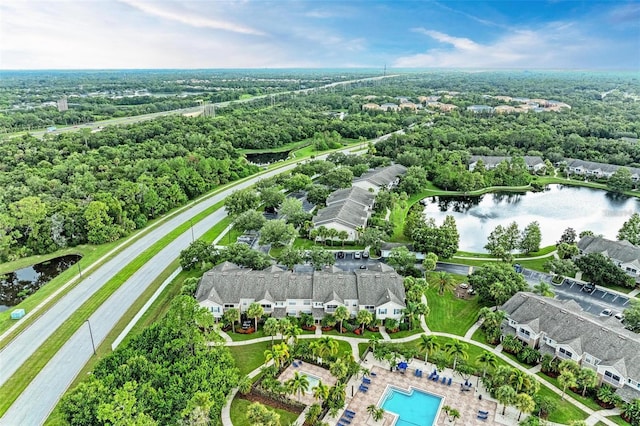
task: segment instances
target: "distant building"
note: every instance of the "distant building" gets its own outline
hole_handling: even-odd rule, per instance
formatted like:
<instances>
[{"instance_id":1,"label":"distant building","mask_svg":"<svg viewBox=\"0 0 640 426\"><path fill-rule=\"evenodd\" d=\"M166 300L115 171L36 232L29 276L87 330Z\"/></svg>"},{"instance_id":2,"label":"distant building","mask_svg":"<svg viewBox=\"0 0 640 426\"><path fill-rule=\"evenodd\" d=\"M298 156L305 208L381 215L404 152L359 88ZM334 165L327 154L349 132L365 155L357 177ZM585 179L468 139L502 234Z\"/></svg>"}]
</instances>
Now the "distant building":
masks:
<instances>
[{"instance_id":1,"label":"distant building","mask_svg":"<svg viewBox=\"0 0 640 426\"><path fill-rule=\"evenodd\" d=\"M487 105L474 105L466 107L467 111L470 111L474 113L491 113L493 112L493 108Z\"/></svg>"},{"instance_id":2,"label":"distant building","mask_svg":"<svg viewBox=\"0 0 640 426\"><path fill-rule=\"evenodd\" d=\"M375 103L367 103L361 106L363 111L370 110L381 110L381 106Z\"/></svg>"},{"instance_id":3,"label":"distant building","mask_svg":"<svg viewBox=\"0 0 640 426\"><path fill-rule=\"evenodd\" d=\"M381 189L391 189L399 183L399 176L400 176L406 173L407 168L399 164L394 164L390 166L375 169L365 173L360 177L354 180L353 185L354 186L376 193Z\"/></svg>"},{"instance_id":4,"label":"distant building","mask_svg":"<svg viewBox=\"0 0 640 426\"><path fill-rule=\"evenodd\" d=\"M57 108L59 112L63 112L68 110L68 105L67 98L65 97L58 99L56 103L57 104Z\"/></svg>"},{"instance_id":5,"label":"distant building","mask_svg":"<svg viewBox=\"0 0 640 426\"><path fill-rule=\"evenodd\" d=\"M640 181L640 168L628 167L608 164L567 158L565 161L568 173L586 176L592 176L598 178L610 178L619 168L627 168L631 173L632 180L636 182Z\"/></svg>"},{"instance_id":6,"label":"distant building","mask_svg":"<svg viewBox=\"0 0 640 426\"><path fill-rule=\"evenodd\" d=\"M380 104L380 109L382 109L384 111L399 111L400 107L397 104L393 103L385 103L381 105Z\"/></svg>"},{"instance_id":7,"label":"distant building","mask_svg":"<svg viewBox=\"0 0 640 426\"><path fill-rule=\"evenodd\" d=\"M512 157L508 156L471 156L469 162L469 170L473 171L479 161L482 161L486 170L492 170L505 160L511 163ZM546 166L542 158L538 156L522 156L527 168L531 172L538 172L544 169Z\"/></svg>"}]
</instances>

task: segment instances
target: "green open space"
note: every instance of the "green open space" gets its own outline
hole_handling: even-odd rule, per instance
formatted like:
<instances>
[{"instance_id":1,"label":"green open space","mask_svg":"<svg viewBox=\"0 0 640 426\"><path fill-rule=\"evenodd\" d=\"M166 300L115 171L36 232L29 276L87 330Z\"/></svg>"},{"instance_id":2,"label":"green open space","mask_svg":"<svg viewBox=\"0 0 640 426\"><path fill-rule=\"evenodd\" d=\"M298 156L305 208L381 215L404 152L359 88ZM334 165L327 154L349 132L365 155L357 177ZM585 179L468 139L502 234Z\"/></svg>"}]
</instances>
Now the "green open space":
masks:
<instances>
[{"instance_id":1,"label":"green open space","mask_svg":"<svg viewBox=\"0 0 640 426\"><path fill-rule=\"evenodd\" d=\"M586 406L596 411L602 409L593 399L588 397L584 397L579 393L574 393L571 389L567 389L566 394L576 400L580 402ZM559 389L563 389L562 388L557 379L558 378L552 378L541 372L535 373L539 377L552 384Z\"/></svg>"},{"instance_id":2,"label":"green open space","mask_svg":"<svg viewBox=\"0 0 640 426\"><path fill-rule=\"evenodd\" d=\"M435 283L435 278L433 275L429 280L430 286L425 293L430 311L426 319L427 325L431 331L445 332L458 335L463 336L466 332L478 319L478 313L481 307L477 295L470 299L464 299L458 298L452 291L447 291L442 295L438 294L438 289ZM463 281L465 277L454 275L457 284Z\"/></svg>"},{"instance_id":3,"label":"green open space","mask_svg":"<svg viewBox=\"0 0 640 426\"><path fill-rule=\"evenodd\" d=\"M228 348L236 362L236 363L241 375L245 375L258 368L265 363L264 351L271 347L271 341L267 341L263 342L259 342L240 346L229 346ZM278 343L277 338L274 343Z\"/></svg>"}]
</instances>

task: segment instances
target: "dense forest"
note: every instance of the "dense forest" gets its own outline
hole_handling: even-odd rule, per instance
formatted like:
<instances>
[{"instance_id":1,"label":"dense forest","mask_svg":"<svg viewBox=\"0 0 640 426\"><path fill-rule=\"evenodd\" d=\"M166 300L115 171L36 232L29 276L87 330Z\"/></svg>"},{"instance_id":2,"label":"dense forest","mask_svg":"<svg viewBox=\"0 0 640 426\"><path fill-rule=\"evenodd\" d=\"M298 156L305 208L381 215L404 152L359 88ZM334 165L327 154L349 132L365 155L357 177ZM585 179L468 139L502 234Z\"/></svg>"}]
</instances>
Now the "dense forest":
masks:
<instances>
[{"instance_id":1,"label":"dense forest","mask_svg":"<svg viewBox=\"0 0 640 426\"><path fill-rule=\"evenodd\" d=\"M63 398L59 409L68 425L115 425L134 424L138 425L219 424L220 414L230 390L238 384L239 374L229 350L224 346L208 346L207 342L214 339L212 328L214 319L207 310L198 306L196 300L190 296L179 296L173 301L170 309L164 317L109 355L99 361L89 379L83 381Z\"/></svg>"},{"instance_id":2,"label":"dense forest","mask_svg":"<svg viewBox=\"0 0 640 426\"><path fill-rule=\"evenodd\" d=\"M60 248L85 243L98 244L114 240L144 226L146 222L226 182L251 174L259 169L244 160L239 149L270 150L293 142L308 141L323 150L343 138L362 141L403 129L405 134L395 134L372 148L376 155L413 168L401 185L407 194L420 190L427 178L441 188L470 190L489 185L525 185L530 178L518 161L487 173L466 171L469 155L539 155L551 164L571 158L640 167L640 150L637 139L640 134L640 90L638 78L630 74L584 73L441 73L405 74L381 82L334 87L307 94L280 95L218 108L215 117L192 117L172 116L126 126L108 127L96 133L84 128L78 132L46 136L43 141L27 135L5 141L0 146L0 186L0 261L54 251ZM109 74L61 74L59 87L84 86L88 89L123 90L141 86L173 92L202 83L196 75L160 74L146 82L144 72L129 81ZM246 75L220 74L214 84L226 89L253 87L262 92L350 79L367 74L292 73ZM571 109L558 112L499 114L478 114L465 110L469 104L496 104L495 95L550 98L571 105ZM361 111L364 102L398 102L401 96L419 104L418 96L447 95L446 102L459 107L451 112L439 112L426 107L417 111L403 109L397 112ZM18 86L20 93L54 90L56 81L46 90L46 79L33 76L26 81L38 83L33 90L11 75L11 83L2 82L5 95Z\"/></svg>"}]
</instances>

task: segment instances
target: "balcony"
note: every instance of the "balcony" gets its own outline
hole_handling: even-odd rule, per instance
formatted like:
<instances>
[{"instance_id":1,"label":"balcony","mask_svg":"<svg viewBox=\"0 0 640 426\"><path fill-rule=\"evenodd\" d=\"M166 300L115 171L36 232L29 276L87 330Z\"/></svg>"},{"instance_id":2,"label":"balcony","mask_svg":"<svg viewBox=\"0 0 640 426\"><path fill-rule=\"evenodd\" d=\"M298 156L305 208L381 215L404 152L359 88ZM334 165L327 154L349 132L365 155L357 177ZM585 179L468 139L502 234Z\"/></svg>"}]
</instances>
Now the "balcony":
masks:
<instances>
[{"instance_id":1,"label":"balcony","mask_svg":"<svg viewBox=\"0 0 640 426\"><path fill-rule=\"evenodd\" d=\"M602 378L603 378L603 382L611 385L615 387L620 387L621 385L620 380L616 380L612 378L605 375L603 375Z\"/></svg>"}]
</instances>

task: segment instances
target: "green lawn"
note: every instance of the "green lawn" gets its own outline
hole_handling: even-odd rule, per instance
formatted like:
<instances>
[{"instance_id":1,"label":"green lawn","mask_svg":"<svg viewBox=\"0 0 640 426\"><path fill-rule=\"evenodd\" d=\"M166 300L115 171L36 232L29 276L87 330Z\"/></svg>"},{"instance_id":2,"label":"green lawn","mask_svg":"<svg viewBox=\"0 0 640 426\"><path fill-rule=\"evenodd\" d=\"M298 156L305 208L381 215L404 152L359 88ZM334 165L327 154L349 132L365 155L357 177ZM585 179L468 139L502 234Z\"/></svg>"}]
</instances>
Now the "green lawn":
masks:
<instances>
[{"instance_id":1,"label":"green lawn","mask_svg":"<svg viewBox=\"0 0 640 426\"><path fill-rule=\"evenodd\" d=\"M474 333L471 338L473 340L486 345L490 346L495 347L495 346L489 343L483 330L479 328Z\"/></svg>"},{"instance_id":2,"label":"green lawn","mask_svg":"<svg viewBox=\"0 0 640 426\"><path fill-rule=\"evenodd\" d=\"M631 424L626 421L620 416L619 415L617 416L611 416L606 418L610 420L613 422L618 425L624 426L628 426ZM604 426L604 422L600 422L596 425L603 424Z\"/></svg>"},{"instance_id":3,"label":"green lawn","mask_svg":"<svg viewBox=\"0 0 640 426\"><path fill-rule=\"evenodd\" d=\"M405 330L399 331L395 333L390 333L389 336L392 340L396 339L400 339L406 337L424 333L424 331L419 327L417 327L412 330Z\"/></svg>"},{"instance_id":4,"label":"green lawn","mask_svg":"<svg viewBox=\"0 0 640 426\"><path fill-rule=\"evenodd\" d=\"M453 334L463 336L466 332L477 320L478 313L481 307L476 296L468 300L458 298L451 292L446 292L441 297L434 283L435 277L429 279L430 287L425 293L430 311L426 319L427 326L433 331L447 332ZM462 282L462 277L457 277L455 282Z\"/></svg>"},{"instance_id":5,"label":"green lawn","mask_svg":"<svg viewBox=\"0 0 640 426\"><path fill-rule=\"evenodd\" d=\"M558 395L556 394L550 389L545 386L541 386L538 392L538 395L551 398L558 402L557 409L551 413L548 419L549 421L562 424L567 424L572 420L584 420L589 416L585 412L576 407L572 404L565 400L560 400Z\"/></svg>"},{"instance_id":6,"label":"green lawn","mask_svg":"<svg viewBox=\"0 0 640 426\"><path fill-rule=\"evenodd\" d=\"M567 395L569 395L574 399L580 402L586 406L596 411L602 409L594 400L588 397L583 397L581 394L573 392L571 389L567 389ZM552 378L548 376L543 373L539 372L540 373L535 374L560 389L562 389L558 382L557 378Z\"/></svg>"},{"instance_id":7,"label":"green lawn","mask_svg":"<svg viewBox=\"0 0 640 426\"><path fill-rule=\"evenodd\" d=\"M246 417L247 410L251 402L247 400L235 397L231 403L230 413L231 421L234 426L252 426L247 420ZM267 407L280 415L280 424L284 426L293 424L299 416L299 414L272 407Z\"/></svg>"},{"instance_id":8,"label":"green lawn","mask_svg":"<svg viewBox=\"0 0 640 426\"><path fill-rule=\"evenodd\" d=\"M260 342L247 345L237 346L229 346L228 348L236 362L236 365L240 371L240 375L245 375L256 369L263 365L265 361L264 351L271 348L271 341Z\"/></svg>"}]
</instances>

